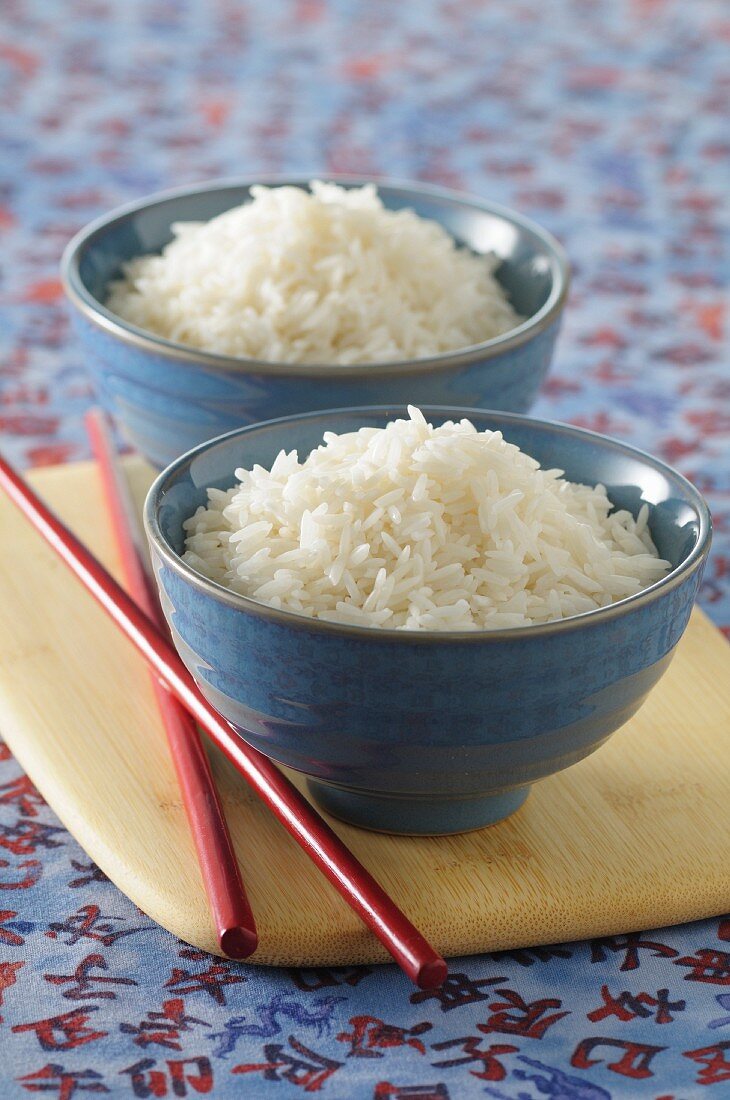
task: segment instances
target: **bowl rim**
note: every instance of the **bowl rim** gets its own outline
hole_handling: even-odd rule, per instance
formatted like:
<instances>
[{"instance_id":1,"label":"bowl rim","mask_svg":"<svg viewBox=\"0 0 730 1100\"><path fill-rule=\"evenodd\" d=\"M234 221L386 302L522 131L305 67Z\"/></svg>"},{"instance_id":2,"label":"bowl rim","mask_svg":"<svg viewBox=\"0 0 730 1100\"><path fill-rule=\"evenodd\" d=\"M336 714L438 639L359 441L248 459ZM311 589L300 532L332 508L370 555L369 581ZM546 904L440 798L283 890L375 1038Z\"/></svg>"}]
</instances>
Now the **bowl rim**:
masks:
<instances>
[{"instance_id":1,"label":"bowl rim","mask_svg":"<svg viewBox=\"0 0 730 1100\"><path fill-rule=\"evenodd\" d=\"M81 280L79 268L84 251L111 226L146 208L202 193L255 186L292 186L307 187L314 177L274 174L257 178L239 177L224 178L160 191L116 208L89 223L72 238L64 250L60 267L61 281L67 298L87 320L110 335L141 350L175 359L180 363L226 372L299 377L360 377L376 372L390 377L450 369L478 361L488 361L527 342L549 327L560 315L565 304L570 282L570 263L563 248L551 233L532 220L505 206L448 188L406 180L327 173L321 178L341 185L356 186L372 183L382 190L413 198L422 197L496 216L536 237L544 246L550 262L552 285L548 299L538 311L514 328L489 340L426 358L359 364L297 364L237 357L208 352L155 335L120 318L90 293Z\"/></svg>"},{"instance_id":2,"label":"bowl rim","mask_svg":"<svg viewBox=\"0 0 730 1100\"><path fill-rule=\"evenodd\" d=\"M333 622L279 609L225 587L197 572L174 551L163 534L158 521L160 498L168 482L183 472L200 454L226 440L285 423L328 418L338 414L384 415L390 418L404 414L406 406L359 406L317 411L280 417L235 429L192 448L159 473L148 490L143 509L144 526L151 548L186 582L205 594L235 609L291 627L338 636L344 635L372 641L379 640L409 644L460 643L472 644L524 640L567 632L612 620L652 602L677 587L702 566L709 552L712 536L712 520L709 506L698 489L674 468L644 451L606 435L562 422L496 410L425 405L420 407L424 415L444 415L450 419L483 415L495 416L509 424L527 424L561 435L598 441L601 446L638 458L677 485L699 516L699 532L696 544L683 561L662 578L635 594L599 608L543 623L491 630L461 631L411 630Z\"/></svg>"}]
</instances>

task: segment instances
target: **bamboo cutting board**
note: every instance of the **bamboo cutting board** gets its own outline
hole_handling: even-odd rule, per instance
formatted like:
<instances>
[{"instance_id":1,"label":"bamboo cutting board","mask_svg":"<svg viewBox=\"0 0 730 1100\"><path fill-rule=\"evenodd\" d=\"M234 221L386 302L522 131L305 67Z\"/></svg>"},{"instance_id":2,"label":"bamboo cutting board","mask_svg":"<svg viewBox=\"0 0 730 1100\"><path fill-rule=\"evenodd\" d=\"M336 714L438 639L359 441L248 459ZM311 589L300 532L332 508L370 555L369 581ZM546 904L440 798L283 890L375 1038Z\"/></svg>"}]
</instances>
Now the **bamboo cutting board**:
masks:
<instances>
[{"instance_id":1,"label":"bamboo cutting board","mask_svg":"<svg viewBox=\"0 0 730 1100\"><path fill-rule=\"evenodd\" d=\"M443 838L404 838L370 833L333 821L334 828L440 951L450 956L627 932L719 914L730 909L730 760L730 648L701 612L696 611L671 667L640 713L593 756L536 786L523 808L508 821L478 832ZM103 613L8 502L1 499L0 516L3 545L0 576L0 732L58 816L108 876L150 917L189 943L215 952L215 940L174 774L144 665ZM216 750L214 768L259 929L261 946L251 961L279 965L329 965L382 961L386 953ZM37 471L30 478L51 505L114 571L118 571L95 468L88 463ZM126 467L140 501L152 475L140 460L130 459Z\"/></svg>"}]
</instances>

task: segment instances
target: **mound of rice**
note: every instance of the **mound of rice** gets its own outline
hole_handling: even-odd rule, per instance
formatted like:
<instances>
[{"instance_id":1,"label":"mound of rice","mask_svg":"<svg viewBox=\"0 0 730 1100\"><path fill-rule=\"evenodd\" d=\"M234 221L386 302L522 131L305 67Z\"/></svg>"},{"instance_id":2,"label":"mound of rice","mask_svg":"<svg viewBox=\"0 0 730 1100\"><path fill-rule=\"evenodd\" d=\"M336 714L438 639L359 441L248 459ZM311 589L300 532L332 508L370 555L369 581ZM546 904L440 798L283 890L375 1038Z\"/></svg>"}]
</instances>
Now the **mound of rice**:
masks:
<instances>
[{"instance_id":1,"label":"mound of rice","mask_svg":"<svg viewBox=\"0 0 730 1100\"><path fill-rule=\"evenodd\" d=\"M171 340L213 353L287 363L360 364L426 357L472 345L504 333L521 322L492 273L498 262L494 256L477 256L457 244L441 226L408 210L386 211L372 183L356 190L314 181L310 193L297 187L252 187L253 201L228 211L206 223L179 223L173 226L174 240L158 255L141 256L123 266L124 278L111 284L107 308L141 328Z\"/></svg>"},{"instance_id":2,"label":"mound of rice","mask_svg":"<svg viewBox=\"0 0 730 1100\"><path fill-rule=\"evenodd\" d=\"M560 470L546 470L497 432L478 432L469 420L432 427L417 408L409 408L409 419L341 435L326 432L323 443L300 464L296 452L280 453L270 469L235 470L240 483L229 491L208 489L209 504L185 522L185 562L213 581L272 606L307 616L345 623L410 630L475 630L514 627L560 619L597 608L635 593L664 576L671 564L659 559L647 527L648 507L643 504L636 521L628 511L614 511L603 486L590 487L565 481Z\"/></svg>"}]
</instances>

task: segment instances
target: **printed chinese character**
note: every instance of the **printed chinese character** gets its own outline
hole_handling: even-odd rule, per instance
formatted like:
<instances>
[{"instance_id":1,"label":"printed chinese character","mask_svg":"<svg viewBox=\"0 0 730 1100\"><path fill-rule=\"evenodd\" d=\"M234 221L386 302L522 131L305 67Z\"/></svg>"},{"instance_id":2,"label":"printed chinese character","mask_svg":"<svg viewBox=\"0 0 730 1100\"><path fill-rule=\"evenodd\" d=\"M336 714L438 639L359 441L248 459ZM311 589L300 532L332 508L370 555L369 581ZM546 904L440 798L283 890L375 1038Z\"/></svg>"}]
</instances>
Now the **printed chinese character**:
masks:
<instances>
[{"instance_id":1,"label":"printed chinese character","mask_svg":"<svg viewBox=\"0 0 730 1100\"><path fill-rule=\"evenodd\" d=\"M489 1006L491 1013L485 1024L477 1024L477 1029L485 1033L496 1032L531 1038L541 1039L547 1030L559 1020L569 1014L569 1011L547 1013L553 1009L560 1009L562 1002L557 999L540 999L533 1002L525 1002L518 992L508 989L500 989L495 992L504 998L504 1002L492 1002Z\"/></svg>"},{"instance_id":2,"label":"printed chinese character","mask_svg":"<svg viewBox=\"0 0 730 1100\"><path fill-rule=\"evenodd\" d=\"M0 910L0 943L12 946L20 946L25 942L24 937L11 928L5 926L10 922L12 918L18 916L17 911L9 910Z\"/></svg>"},{"instance_id":3,"label":"printed chinese character","mask_svg":"<svg viewBox=\"0 0 730 1100\"><path fill-rule=\"evenodd\" d=\"M204 961L215 962L217 957L208 952L198 948L193 947L184 943L184 941L177 941L182 945L177 956L193 961Z\"/></svg>"},{"instance_id":4,"label":"printed chinese character","mask_svg":"<svg viewBox=\"0 0 730 1100\"><path fill-rule=\"evenodd\" d=\"M210 1027L210 1023L192 1016L185 1015L183 999L171 999L163 1003L161 1012L151 1011L146 1014L148 1018L137 1026L122 1022L119 1026L121 1032L135 1036L134 1041L136 1045L142 1047L157 1045L178 1051L182 1049L179 1039L181 1033L193 1030L194 1025Z\"/></svg>"},{"instance_id":5,"label":"printed chinese character","mask_svg":"<svg viewBox=\"0 0 730 1100\"><path fill-rule=\"evenodd\" d=\"M625 935L596 939L591 942L591 963L602 962L606 957L605 951L618 952L624 952L624 958L620 967L620 971L630 971L638 968L640 964L639 950L649 950L654 957L664 957L673 958L679 953L674 949L668 946L654 941L642 940L639 933Z\"/></svg>"},{"instance_id":6,"label":"printed chinese character","mask_svg":"<svg viewBox=\"0 0 730 1100\"><path fill-rule=\"evenodd\" d=\"M34 1032L42 1049L48 1051L70 1050L108 1035L106 1031L95 1031L87 1025L90 1015L98 1010L99 1005L85 1008L80 1007L66 1013L37 1021L14 1026L11 1030L15 1033Z\"/></svg>"},{"instance_id":7,"label":"printed chinese character","mask_svg":"<svg viewBox=\"0 0 730 1100\"><path fill-rule=\"evenodd\" d=\"M186 1097L190 1095L188 1087L198 1094L212 1093L214 1081L212 1067L209 1058L203 1056L181 1060L166 1060L166 1069L158 1069L156 1061L148 1057L119 1072L129 1076L134 1096L142 1100L169 1096L169 1086L174 1097Z\"/></svg>"},{"instance_id":8,"label":"printed chinese character","mask_svg":"<svg viewBox=\"0 0 730 1100\"><path fill-rule=\"evenodd\" d=\"M730 985L730 953L708 949L697 950L694 956L686 956L675 960L675 965L689 968L691 972L685 975L684 980L723 985Z\"/></svg>"},{"instance_id":9,"label":"printed chinese character","mask_svg":"<svg viewBox=\"0 0 730 1100\"><path fill-rule=\"evenodd\" d=\"M508 1044L492 1044L485 1050L480 1049L480 1044L485 1041L478 1037L462 1037L440 1042L432 1046L432 1050L445 1050L458 1045L464 1053L465 1057L459 1057L432 1063L435 1068L446 1068L470 1064L476 1062L481 1064L481 1070L473 1069L469 1071L472 1076L489 1081L499 1081L504 1079L506 1075L506 1069L499 1060L499 1056L511 1053L517 1052L519 1048Z\"/></svg>"},{"instance_id":10,"label":"printed chinese character","mask_svg":"<svg viewBox=\"0 0 730 1100\"><path fill-rule=\"evenodd\" d=\"M0 1006L3 1006L4 995L5 991L17 983L17 979L16 975L18 970L24 966L26 962L21 961L17 962L0 962ZM0 1023L3 1018L0 1014Z\"/></svg>"},{"instance_id":11,"label":"printed chinese character","mask_svg":"<svg viewBox=\"0 0 730 1100\"><path fill-rule=\"evenodd\" d=\"M483 992L484 988L496 985L506 980L504 976L473 980L464 973L450 973L440 988L436 990L428 991L421 990L414 993L410 996L410 1002L416 1004L424 1002L430 999L438 1000L442 1012L447 1012L464 1005L487 1000L490 994Z\"/></svg>"},{"instance_id":12,"label":"printed chinese character","mask_svg":"<svg viewBox=\"0 0 730 1100\"><path fill-rule=\"evenodd\" d=\"M400 1086L385 1081L377 1083L373 1096L373 1100L449 1100L449 1093L445 1085L441 1083L434 1085L422 1085Z\"/></svg>"},{"instance_id":13,"label":"printed chinese character","mask_svg":"<svg viewBox=\"0 0 730 1100\"><path fill-rule=\"evenodd\" d=\"M10 868L10 874L15 876L20 872L25 872L21 878L13 878L9 881L0 881L0 890L8 890L29 889L36 885L42 875L42 865L40 861L33 859L25 859L13 866L8 860L0 859L0 869Z\"/></svg>"},{"instance_id":14,"label":"printed chinese character","mask_svg":"<svg viewBox=\"0 0 730 1100\"><path fill-rule=\"evenodd\" d=\"M132 1089L134 1096L146 1100L151 1097L155 1098L166 1097L168 1093L168 1078L165 1070L155 1070L156 1060L147 1057L119 1072L129 1076Z\"/></svg>"},{"instance_id":15,"label":"printed chinese character","mask_svg":"<svg viewBox=\"0 0 730 1100\"><path fill-rule=\"evenodd\" d=\"M45 801L36 789L29 778L25 775L21 775L0 786L0 804L8 805L15 804L20 815L28 817L36 817L38 813L37 807L45 805Z\"/></svg>"},{"instance_id":16,"label":"printed chinese character","mask_svg":"<svg viewBox=\"0 0 730 1100\"><path fill-rule=\"evenodd\" d=\"M563 947L537 947L526 949L493 952L489 955L496 963L508 959L523 967L531 967L536 962L546 962L554 958L568 959L572 957L573 952Z\"/></svg>"},{"instance_id":17,"label":"printed chinese character","mask_svg":"<svg viewBox=\"0 0 730 1100\"><path fill-rule=\"evenodd\" d=\"M67 935L66 939L60 940L67 945L74 945L82 939L94 940L108 947L113 945L118 939L151 929L153 926L145 926L115 930L112 922L124 922L126 918L102 914L98 905L89 904L82 907L61 922L50 922L49 931L45 933L48 938L55 939Z\"/></svg>"},{"instance_id":18,"label":"printed chinese character","mask_svg":"<svg viewBox=\"0 0 730 1100\"><path fill-rule=\"evenodd\" d=\"M130 978L98 976L92 975L91 971L95 969L108 970L108 964L101 954L93 954L86 957L78 966L72 975L68 976L45 974L44 979L54 985L64 985L71 982L77 983L62 993L63 998L79 1000L84 999L116 999L117 993L109 989L99 990L92 989L94 984L111 985L138 985L136 981Z\"/></svg>"},{"instance_id":19,"label":"printed chinese character","mask_svg":"<svg viewBox=\"0 0 730 1100\"><path fill-rule=\"evenodd\" d=\"M644 991L636 995L624 991L614 996L610 994L607 985L602 985L601 992L604 1004L586 1015L593 1023L613 1015L622 1021L629 1021L638 1017L647 1019L653 1016L657 1024L672 1023L675 1017L671 1014L684 1011L687 1003L683 1000L669 1002L667 989L658 990L655 998Z\"/></svg>"},{"instance_id":20,"label":"printed chinese character","mask_svg":"<svg viewBox=\"0 0 730 1100\"><path fill-rule=\"evenodd\" d=\"M233 1067L232 1074L242 1074L261 1072L265 1080L276 1081L283 1080L308 1092L318 1091L327 1079L333 1075L344 1064L312 1051L294 1037L290 1036L288 1042L294 1054L286 1052L282 1044L267 1044L264 1048L265 1063L243 1064Z\"/></svg>"},{"instance_id":21,"label":"printed chinese character","mask_svg":"<svg viewBox=\"0 0 730 1100\"><path fill-rule=\"evenodd\" d=\"M312 968L308 969L294 968L289 968L288 972L296 987L303 991L315 991L323 988L345 984L356 986L366 977L372 973L372 968L366 966L336 968Z\"/></svg>"},{"instance_id":22,"label":"printed chinese character","mask_svg":"<svg viewBox=\"0 0 730 1100\"><path fill-rule=\"evenodd\" d=\"M730 1080L730 1060L725 1058L725 1051L730 1050L730 1040L710 1046L690 1051L683 1052L683 1056L692 1060L705 1067L699 1071L696 1083L707 1086Z\"/></svg>"},{"instance_id":23,"label":"printed chinese character","mask_svg":"<svg viewBox=\"0 0 730 1100\"><path fill-rule=\"evenodd\" d=\"M110 1091L103 1082L103 1074L91 1069L81 1070L66 1070L62 1065L50 1063L38 1071L18 1078L23 1088L29 1092L55 1093L57 1100L71 1100L79 1092L101 1094Z\"/></svg>"},{"instance_id":24,"label":"printed chinese character","mask_svg":"<svg viewBox=\"0 0 730 1100\"><path fill-rule=\"evenodd\" d=\"M226 986L244 982L248 979L244 975L236 973L231 969L219 962L210 966L207 970L196 973L192 973L178 968L173 968L170 979L165 983L165 987L174 989L178 993L184 995L196 992L204 992L221 1005L226 1005L226 999L222 989Z\"/></svg>"},{"instance_id":25,"label":"printed chinese character","mask_svg":"<svg viewBox=\"0 0 730 1100\"><path fill-rule=\"evenodd\" d=\"M69 881L68 886L73 889L79 888L97 882L108 882L108 878L101 869L92 862L85 864L72 858L71 865L74 870L81 873L78 878Z\"/></svg>"},{"instance_id":26,"label":"printed chinese character","mask_svg":"<svg viewBox=\"0 0 730 1100\"><path fill-rule=\"evenodd\" d=\"M586 1069L600 1063L603 1059L589 1057L595 1049L602 1046L617 1048L623 1052L621 1058L611 1063L606 1062L606 1068L616 1073L635 1079L641 1079L653 1076L650 1064L657 1054L667 1049L666 1047L599 1037L583 1039L577 1046L571 1058L571 1065L577 1068Z\"/></svg>"},{"instance_id":27,"label":"printed chinese character","mask_svg":"<svg viewBox=\"0 0 730 1100\"><path fill-rule=\"evenodd\" d=\"M350 1047L346 1057L382 1058L384 1049L408 1046L425 1055L425 1045L416 1037L432 1029L432 1023L422 1022L410 1028L387 1024L381 1019L371 1016L356 1016L349 1019L352 1032L345 1031L337 1035L338 1041L349 1043Z\"/></svg>"},{"instance_id":28,"label":"printed chinese character","mask_svg":"<svg viewBox=\"0 0 730 1100\"><path fill-rule=\"evenodd\" d=\"M10 851L16 855L31 855L35 853L37 848L52 849L64 846L63 842L53 838L58 833L64 834L65 830L58 826L45 825L35 821L19 818L14 825L6 825L0 824L0 846Z\"/></svg>"}]
</instances>

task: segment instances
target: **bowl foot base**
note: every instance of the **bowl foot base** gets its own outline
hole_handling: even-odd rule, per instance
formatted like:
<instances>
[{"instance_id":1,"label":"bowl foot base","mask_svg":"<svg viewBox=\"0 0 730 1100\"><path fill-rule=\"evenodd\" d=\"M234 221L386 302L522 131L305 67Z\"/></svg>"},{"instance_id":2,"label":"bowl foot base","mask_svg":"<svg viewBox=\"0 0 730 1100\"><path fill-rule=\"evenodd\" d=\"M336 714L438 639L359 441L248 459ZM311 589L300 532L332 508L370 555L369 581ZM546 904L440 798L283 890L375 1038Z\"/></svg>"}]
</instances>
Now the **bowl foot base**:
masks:
<instances>
[{"instance_id":1,"label":"bowl foot base","mask_svg":"<svg viewBox=\"0 0 730 1100\"><path fill-rule=\"evenodd\" d=\"M320 808L347 823L371 830L395 834L432 836L453 834L478 829L494 824L515 812L525 802L530 790L529 785L493 794L466 798L424 798L384 795L376 792L364 793L309 779L307 783L310 792Z\"/></svg>"}]
</instances>

